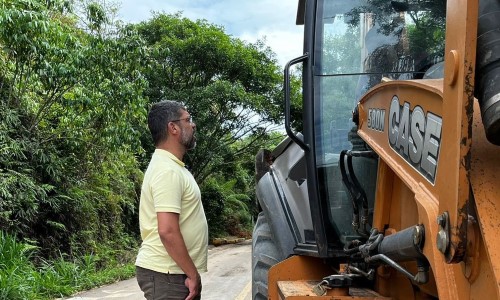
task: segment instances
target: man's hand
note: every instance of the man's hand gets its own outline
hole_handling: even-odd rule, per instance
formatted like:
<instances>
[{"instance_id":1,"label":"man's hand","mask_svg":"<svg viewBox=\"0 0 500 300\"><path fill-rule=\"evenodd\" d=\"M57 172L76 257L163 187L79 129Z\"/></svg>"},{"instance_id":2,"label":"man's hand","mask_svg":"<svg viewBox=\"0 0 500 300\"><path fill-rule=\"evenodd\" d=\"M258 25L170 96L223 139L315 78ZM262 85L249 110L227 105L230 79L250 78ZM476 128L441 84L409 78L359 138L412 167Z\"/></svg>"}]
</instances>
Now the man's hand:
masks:
<instances>
[{"instance_id":1,"label":"man's hand","mask_svg":"<svg viewBox=\"0 0 500 300\"><path fill-rule=\"evenodd\" d=\"M198 296L201 292L201 287L202 289L201 282L201 278L199 274L197 273L194 279L189 277L185 279L185 285L189 290L189 294L186 298L186 300L191 300Z\"/></svg>"}]
</instances>

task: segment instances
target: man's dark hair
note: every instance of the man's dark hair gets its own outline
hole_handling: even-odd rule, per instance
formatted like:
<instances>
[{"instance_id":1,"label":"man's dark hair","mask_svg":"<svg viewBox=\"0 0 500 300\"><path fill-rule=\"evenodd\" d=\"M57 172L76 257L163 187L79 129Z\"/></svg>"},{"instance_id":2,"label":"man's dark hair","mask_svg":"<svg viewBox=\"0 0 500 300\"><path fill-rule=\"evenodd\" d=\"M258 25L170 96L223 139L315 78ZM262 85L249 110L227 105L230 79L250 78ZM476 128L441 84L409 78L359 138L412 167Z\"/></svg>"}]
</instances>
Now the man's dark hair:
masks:
<instances>
[{"instance_id":1,"label":"man's dark hair","mask_svg":"<svg viewBox=\"0 0 500 300\"><path fill-rule=\"evenodd\" d=\"M152 105L148 115L148 127L153 139L155 146L159 145L162 142L167 139L167 124L173 120L178 120L181 116L183 110L186 110L186 108L182 103L175 101L167 100L163 100Z\"/></svg>"}]
</instances>

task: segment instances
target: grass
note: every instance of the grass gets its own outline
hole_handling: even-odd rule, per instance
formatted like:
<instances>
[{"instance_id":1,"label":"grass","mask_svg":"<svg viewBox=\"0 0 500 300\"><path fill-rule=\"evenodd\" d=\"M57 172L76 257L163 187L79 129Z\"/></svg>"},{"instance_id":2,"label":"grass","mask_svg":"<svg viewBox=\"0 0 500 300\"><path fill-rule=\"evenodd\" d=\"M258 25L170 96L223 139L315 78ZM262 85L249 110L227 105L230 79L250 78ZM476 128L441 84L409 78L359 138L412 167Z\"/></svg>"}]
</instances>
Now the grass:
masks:
<instances>
[{"instance_id":1,"label":"grass","mask_svg":"<svg viewBox=\"0 0 500 300\"><path fill-rule=\"evenodd\" d=\"M121 280L133 277L135 273L135 268L132 261L133 254L122 251L109 250L103 251L103 255L87 255L80 258L71 260L61 254L59 258L52 260L46 260L36 257L37 247L24 243L18 242L15 238L0 231L0 300L16 300L33 299L46 300L69 296L77 292Z\"/></svg>"}]
</instances>

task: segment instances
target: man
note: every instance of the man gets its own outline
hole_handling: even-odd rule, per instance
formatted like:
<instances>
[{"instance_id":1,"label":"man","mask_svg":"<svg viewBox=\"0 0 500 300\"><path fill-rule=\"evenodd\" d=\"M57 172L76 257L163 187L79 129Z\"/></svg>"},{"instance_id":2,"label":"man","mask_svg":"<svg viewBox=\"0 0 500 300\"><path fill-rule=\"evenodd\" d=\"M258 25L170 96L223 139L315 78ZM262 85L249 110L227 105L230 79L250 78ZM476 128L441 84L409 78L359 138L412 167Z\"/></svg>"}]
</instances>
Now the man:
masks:
<instances>
[{"instance_id":1,"label":"man","mask_svg":"<svg viewBox=\"0 0 500 300\"><path fill-rule=\"evenodd\" d=\"M180 103L173 101L162 101L153 105L148 116L148 125L156 148L144 176L139 209L139 219L142 242L136 261L136 273L139 286L148 300L173 299L201 299L201 278L199 272L207 272L208 227L201 200L200 190L191 173L186 169L182 159L187 150L193 149L196 144L195 132L196 126L186 108Z\"/></svg>"}]
</instances>

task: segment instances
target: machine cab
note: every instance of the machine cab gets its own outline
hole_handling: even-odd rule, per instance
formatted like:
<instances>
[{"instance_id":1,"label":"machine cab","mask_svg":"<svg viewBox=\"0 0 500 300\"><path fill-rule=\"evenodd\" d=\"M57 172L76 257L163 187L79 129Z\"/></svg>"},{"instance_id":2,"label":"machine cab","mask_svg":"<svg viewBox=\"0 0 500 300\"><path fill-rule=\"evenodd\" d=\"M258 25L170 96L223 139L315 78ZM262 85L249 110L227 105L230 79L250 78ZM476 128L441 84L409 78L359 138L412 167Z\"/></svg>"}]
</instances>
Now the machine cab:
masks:
<instances>
[{"instance_id":1,"label":"machine cab","mask_svg":"<svg viewBox=\"0 0 500 300\"><path fill-rule=\"evenodd\" d=\"M357 135L356 105L370 89L385 81L442 78L445 41L446 1L409 1L319 0L300 2L297 22L304 22L304 48L308 58L304 58L303 79L304 144L308 170L309 197L312 212L318 212L321 218L313 219L320 256L329 257L342 254L336 251L343 248L349 241L368 236L373 213L375 188L377 173L377 157L367 154L370 150L366 143ZM373 112L370 125L381 130L383 119L382 112Z\"/></svg>"}]
</instances>

